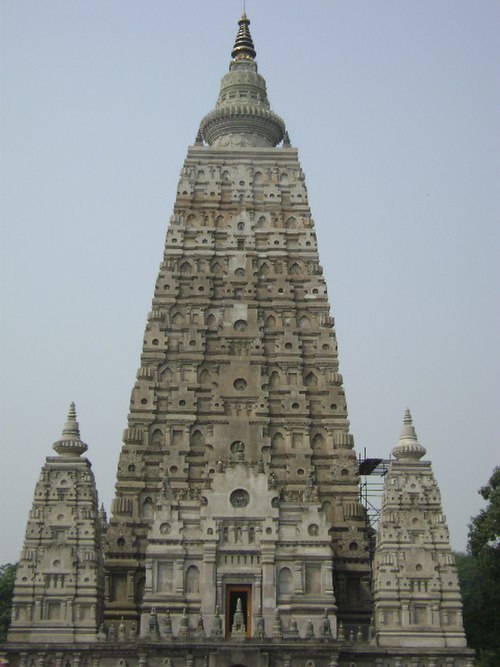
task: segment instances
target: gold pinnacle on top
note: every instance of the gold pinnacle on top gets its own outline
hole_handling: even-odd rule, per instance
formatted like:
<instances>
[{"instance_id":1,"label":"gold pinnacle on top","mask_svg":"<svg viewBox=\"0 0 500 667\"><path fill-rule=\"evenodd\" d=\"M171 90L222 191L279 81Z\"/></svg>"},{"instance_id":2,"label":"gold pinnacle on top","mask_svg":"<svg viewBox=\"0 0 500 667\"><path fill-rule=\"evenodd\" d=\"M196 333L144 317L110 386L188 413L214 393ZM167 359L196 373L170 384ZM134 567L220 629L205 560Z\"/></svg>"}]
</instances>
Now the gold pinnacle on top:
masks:
<instances>
[{"instance_id":1,"label":"gold pinnacle on top","mask_svg":"<svg viewBox=\"0 0 500 667\"><path fill-rule=\"evenodd\" d=\"M234 46L231 55L234 60L238 60L247 59L254 60L256 56L256 53L251 35L249 29L250 20L247 18L245 10L243 10L243 14L238 22L239 27Z\"/></svg>"}]
</instances>

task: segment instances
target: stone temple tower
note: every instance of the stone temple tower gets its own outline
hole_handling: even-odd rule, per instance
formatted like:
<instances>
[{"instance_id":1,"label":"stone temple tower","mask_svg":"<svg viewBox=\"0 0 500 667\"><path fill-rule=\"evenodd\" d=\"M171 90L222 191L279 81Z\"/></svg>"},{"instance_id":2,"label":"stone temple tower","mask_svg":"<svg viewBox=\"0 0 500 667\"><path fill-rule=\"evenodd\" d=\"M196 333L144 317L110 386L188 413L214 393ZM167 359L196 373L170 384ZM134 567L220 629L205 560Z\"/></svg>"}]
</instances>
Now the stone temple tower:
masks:
<instances>
[{"instance_id":1,"label":"stone temple tower","mask_svg":"<svg viewBox=\"0 0 500 667\"><path fill-rule=\"evenodd\" d=\"M429 461L421 460L427 450L418 442L409 409L407 409L399 442L392 450L394 459L390 464L385 483L374 564L374 609L377 640L380 645L455 647L466 647L466 642L462 623L460 590L449 541L449 535L442 509L440 493Z\"/></svg>"},{"instance_id":2,"label":"stone temple tower","mask_svg":"<svg viewBox=\"0 0 500 667\"><path fill-rule=\"evenodd\" d=\"M286 628L293 621L303 634L309 619L318 634L326 608L329 621L368 627L370 616L369 550L364 512L359 502L357 466L338 361L334 324L330 313L303 173L282 119L270 110L265 81L258 72L248 19L242 15L228 73L223 78L215 109L203 118L195 145L189 149L182 171L145 334L140 367L132 394L128 424L118 467L116 493L106 540L106 622L140 623L140 634L147 633L151 607L155 607L160 626L168 612L175 634L182 621L194 629L201 613L207 632L214 631L214 615L218 607L225 635L230 634L237 600L242 599L246 636L252 636L261 624L270 629L276 617Z\"/></svg>"},{"instance_id":3,"label":"stone temple tower","mask_svg":"<svg viewBox=\"0 0 500 667\"><path fill-rule=\"evenodd\" d=\"M199 132L183 166L147 325L117 472L116 490L109 523L97 503L97 493L72 406L54 457L48 457L36 489L17 575L10 639L0 654L14 667L472 667L472 652L466 647L461 618L461 603L439 492L423 447L418 443L409 412L387 476L374 560L365 510L360 502L358 464L349 427L334 326L330 313L303 173L282 119L270 109L265 81L258 72L248 18L243 15L215 108L202 119Z\"/></svg>"},{"instance_id":4,"label":"stone temple tower","mask_svg":"<svg viewBox=\"0 0 500 667\"><path fill-rule=\"evenodd\" d=\"M81 456L88 448L81 439L74 404L72 404L60 439L52 445L58 456L48 457L36 485L32 507L27 525L25 539L17 570L11 625L9 632L9 641L28 643L86 642L95 640L97 626L102 618L103 584L101 522L94 478L89 461Z\"/></svg>"}]
</instances>

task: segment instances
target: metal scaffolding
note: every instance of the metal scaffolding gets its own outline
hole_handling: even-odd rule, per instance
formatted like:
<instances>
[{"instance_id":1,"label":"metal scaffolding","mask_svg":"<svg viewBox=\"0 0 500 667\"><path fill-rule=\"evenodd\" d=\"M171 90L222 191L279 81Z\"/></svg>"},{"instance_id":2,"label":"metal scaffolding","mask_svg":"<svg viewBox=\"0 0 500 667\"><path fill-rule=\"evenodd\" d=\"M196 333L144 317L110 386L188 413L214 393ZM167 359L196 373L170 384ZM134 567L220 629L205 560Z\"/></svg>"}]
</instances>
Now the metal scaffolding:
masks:
<instances>
[{"instance_id":1,"label":"metal scaffolding","mask_svg":"<svg viewBox=\"0 0 500 667\"><path fill-rule=\"evenodd\" d=\"M375 458L369 458L366 454L366 448L364 448L364 453L358 455L358 469L360 477L360 501L366 509L368 525L374 531L376 531L378 523L381 507L381 501L384 483L383 479L388 469L389 459Z\"/></svg>"}]
</instances>

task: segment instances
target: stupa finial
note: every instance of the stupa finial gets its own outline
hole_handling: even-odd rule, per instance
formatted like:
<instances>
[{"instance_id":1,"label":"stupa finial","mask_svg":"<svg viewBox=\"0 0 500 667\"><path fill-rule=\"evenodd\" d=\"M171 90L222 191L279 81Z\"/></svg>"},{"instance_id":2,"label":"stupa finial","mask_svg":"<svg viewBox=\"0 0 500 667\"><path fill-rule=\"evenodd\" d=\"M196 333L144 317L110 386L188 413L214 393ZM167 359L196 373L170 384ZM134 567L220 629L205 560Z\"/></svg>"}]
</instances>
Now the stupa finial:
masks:
<instances>
[{"instance_id":1,"label":"stupa finial","mask_svg":"<svg viewBox=\"0 0 500 667\"><path fill-rule=\"evenodd\" d=\"M265 79L258 73L257 63L255 59L256 53L249 29L250 22L244 9L242 15L238 22L239 26L227 74L222 78L220 92L215 108L203 118L200 125L201 139L209 146L229 147L227 146L275 147L282 141L285 130L284 121L271 110L267 95Z\"/></svg>"},{"instance_id":2,"label":"stupa finial","mask_svg":"<svg viewBox=\"0 0 500 667\"><path fill-rule=\"evenodd\" d=\"M71 402L69 409L67 419L63 428L61 439L54 443L53 448L60 456L79 456L87 450L88 446L81 440L80 436L79 425L77 420L75 403Z\"/></svg>"},{"instance_id":3,"label":"stupa finial","mask_svg":"<svg viewBox=\"0 0 500 667\"><path fill-rule=\"evenodd\" d=\"M392 453L396 459L402 459L417 460L425 456L426 450L418 441L410 410L406 408L402 428L398 444L393 448Z\"/></svg>"},{"instance_id":4,"label":"stupa finial","mask_svg":"<svg viewBox=\"0 0 500 667\"><path fill-rule=\"evenodd\" d=\"M76 410L76 406L74 402L71 402L69 407L67 419L63 431L63 435L68 434L73 435L80 436L79 425L77 421Z\"/></svg>"},{"instance_id":5,"label":"stupa finial","mask_svg":"<svg viewBox=\"0 0 500 667\"><path fill-rule=\"evenodd\" d=\"M244 8L242 15L238 22L239 27L233 49L231 55L234 60L238 60L247 59L254 60L256 56L256 53L249 28L250 21L247 16Z\"/></svg>"}]
</instances>

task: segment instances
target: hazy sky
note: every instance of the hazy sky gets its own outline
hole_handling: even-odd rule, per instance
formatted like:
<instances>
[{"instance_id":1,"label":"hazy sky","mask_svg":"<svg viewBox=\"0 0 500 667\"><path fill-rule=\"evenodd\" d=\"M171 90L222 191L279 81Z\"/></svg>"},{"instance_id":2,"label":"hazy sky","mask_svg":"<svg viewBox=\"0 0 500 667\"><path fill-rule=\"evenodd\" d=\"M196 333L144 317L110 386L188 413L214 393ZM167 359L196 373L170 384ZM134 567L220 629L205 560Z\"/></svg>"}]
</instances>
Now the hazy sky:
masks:
<instances>
[{"instance_id":1,"label":"hazy sky","mask_svg":"<svg viewBox=\"0 0 500 667\"><path fill-rule=\"evenodd\" d=\"M351 425L358 450L385 457L397 441L405 407L411 407L420 442L426 446L441 488L454 548L464 549L468 522L481 506L478 491L498 463L499 329L499 219L500 3L477 0L246 0L261 73L266 77L272 108L284 118L304 169L337 331ZM109 511L117 461L146 320L182 162L204 114L214 107L221 77L227 69L242 3L236 0L84 0L2 0L1 7L1 435L1 562L18 559L34 487L41 465L61 431L70 401L76 401L82 436L88 444L101 498Z\"/></svg>"}]
</instances>

